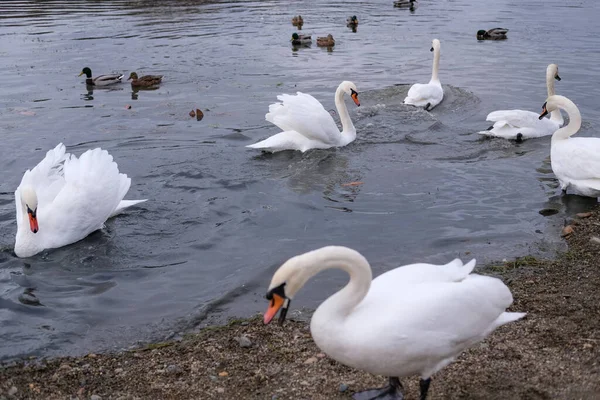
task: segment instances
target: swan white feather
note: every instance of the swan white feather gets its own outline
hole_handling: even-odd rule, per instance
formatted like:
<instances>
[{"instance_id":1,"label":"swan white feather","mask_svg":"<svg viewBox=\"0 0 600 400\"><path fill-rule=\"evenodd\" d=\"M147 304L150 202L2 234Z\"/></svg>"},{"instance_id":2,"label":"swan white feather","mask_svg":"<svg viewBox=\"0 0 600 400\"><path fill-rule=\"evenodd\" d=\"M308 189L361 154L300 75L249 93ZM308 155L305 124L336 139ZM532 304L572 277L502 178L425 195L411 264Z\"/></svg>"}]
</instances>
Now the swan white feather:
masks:
<instances>
[{"instance_id":1,"label":"swan white feather","mask_svg":"<svg viewBox=\"0 0 600 400\"><path fill-rule=\"evenodd\" d=\"M554 132L551 142L551 164L553 172L558 179L562 190L571 189L572 192L585 196L596 197L600 196L600 138L586 137L571 138L571 136L578 132L581 126L581 115L576 105L570 100L563 96L555 95L549 97L545 103L543 115L548 112L552 112L562 109L569 115L569 124Z\"/></svg>"},{"instance_id":2,"label":"swan white feather","mask_svg":"<svg viewBox=\"0 0 600 400\"><path fill-rule=\"evenodd\" d=\"M478 132L483 135L511 139L517 139L521 140L525 139L541 137L551 135L565 123L559 110L552 111L550 118L539 119L539 114L530 111L518 110L501 110L492 112L487 116L486 120L494 123L493 127L489 130ZM555 79L560 80L558 73L558 67L555 63L547 66L546 77L546 81L548 96L555 95L555 87L554 83Z\"/></svg>"},{"instance_id":3,"label":"swan white feather","mask_svg":"<svg viewBox=\"0 0 600 400\"><path fill-rule=\"evenodd\" d=\"M428 110L432 109L440 103L443 99L443 89L438 77L439 62L440 56L440 41L437 39L433 39L431 51L434 52L432 75L430 82L426 84L422 84L418 83L411 86L404 101L405 104L414 105L418 107L424 107Z\"/></svg>"},{"instance_id":4,"label":"swan white feather","mask_svg":"<svg viewBox=\"0 0 600 400\"><path fill-rule=\"evenodd\" d=\"M277 97L280 102L269 105L269 112L265 116L266 120L279 127L283 131L264 140L246 147L272 152L287 150L297 150L304 152L310 149L318 148L322 149L345 146L356 138L356 131L349 116L343 97L344 93L349 94L356 104L359 105L357 88L352 82L344 81L338 86L335 96L335 103L343 126L342 133L338 128L330 113L324 108L320 102L311 95L299 92L295 95L283 94Z\"/></svg>"},{"instance_id":5,"label":"swan white feather","mask_svg":"<svg viewBox=\"0 0 600 400\"><path fill-rule=\"evenodd\" d=\"M48 151L44 159L32 169L26 171L19 186L15 192L17 228L15 252L18 257L29 257L43 250L61 247L79 241L94 231L102 228L105 221L126 208L147 200L123 200L131 185L131 179L124 174L119 173L118 166L108 152L99 148L87 151L79 157L66 153L66 147L61 143L53 149ZM32 211L39 230L34 233L29 218L28 208Z\"/></svg>"},{"instance_id":6,"label":"swan white feather","mask_svg":"<svg viewBox=\"0 0 600 400\"><path fill-rule=\"evenodd\" d=\"M283 264L273 276L267 296L273 300L264 318L267 324L280 307L286 309L289 302L306 282L320 271L331 268L339 268L349 273L350 281L344 288L327 299L316 310L311 321L311 331L314 341L321 350L343 364L372 373L392 377L400 377L418 374L425 380L448 364L465 349L483 339L499 326L522 318L526 314L506 312L513 300L510 290L499 279L471 273L475 265L475 259L465 265L457 259L445 265L413 264L400 267L385 273L373 280L369 264L361 254L347 247L329 246L291 258Z\"/></svg>"}]
</instances>

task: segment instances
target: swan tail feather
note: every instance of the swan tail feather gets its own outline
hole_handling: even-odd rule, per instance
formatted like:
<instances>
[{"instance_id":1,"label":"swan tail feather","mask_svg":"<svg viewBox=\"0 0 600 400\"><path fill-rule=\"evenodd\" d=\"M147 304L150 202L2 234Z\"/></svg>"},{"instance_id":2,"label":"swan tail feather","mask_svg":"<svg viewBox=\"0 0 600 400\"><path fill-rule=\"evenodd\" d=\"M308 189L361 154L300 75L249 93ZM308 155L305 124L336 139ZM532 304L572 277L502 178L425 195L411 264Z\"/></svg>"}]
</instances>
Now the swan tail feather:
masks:
<instances>
[{"instance_id":1,"label":"swan tail feather","mask_svg":"<svg viewBox=\"0 0 600 400\"><path fill-rule=\"evenodd\" d=\"M276 152L284 150L299 150L304 152L311 148L310 145L310 139L295 131L284 131L270 137L254 144L248 145L245 147L250 148L257 149L269 152Z\"/></svg>"},{"instance_id":2,"label":"swan tail feather","mask_svg":"<svg viewBox=\"0 0 600 400\"><path fill-rule=\"evenodd\" d=\"M527 314L528 313L520 312L503 312L494 322L494 329L505 324L516 321L526 316Z\"/></svg>"},{"instance_id":3,"label":"swan tail feather","mask_svg":"<svg viewBox=\"0 0 600 400\"><path fill-rule=\"evenodd\" d=\"M148 200L149 199L142 199L140 200L121 200L118 205L117 207L109 217L110 218L111 218L121 213L126 209L133 206L144 202Z\"/></svg>"}]
</instances>

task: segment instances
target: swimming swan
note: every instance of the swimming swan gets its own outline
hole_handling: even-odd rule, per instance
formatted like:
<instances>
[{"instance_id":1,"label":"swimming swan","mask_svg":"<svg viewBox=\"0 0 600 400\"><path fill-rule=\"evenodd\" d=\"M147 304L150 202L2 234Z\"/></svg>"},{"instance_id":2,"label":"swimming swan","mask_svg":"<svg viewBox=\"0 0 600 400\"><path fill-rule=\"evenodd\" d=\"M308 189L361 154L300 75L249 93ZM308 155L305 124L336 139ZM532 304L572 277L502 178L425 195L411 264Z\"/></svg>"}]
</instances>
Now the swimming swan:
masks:
<instances>
[{"instance_id":1,"label":"swimming swan","mask_svg":"<svg viewBox=\"0 0 600 400\"><path fill-rule=\"evenodd\" d=\"M30 257L45 249L58 248L79 241L94 231L102 228L105 221L128 207L147 200L122 200L130 187L131 179L119 172L117 165L107 151L98 148L86 151L79 158L67 153L64 145L60 143L53 149L48 151L44 159L34 168L26 171L19 186L15 192L17 228L15 254L19 257Z\"/></svg>"},{"instance_id":2,"label":"swimming swan","mask_svg":"<svg viewBox=\"0 0 600 400\"><path fill-rule=\"evenodd\" d=\"M539 119L537 113L529 111L519 110L502 110L491 112L485 120L494 122L494 125L488 130L479 132L479 134L496 137L521 141L525 139L534 138L551 135L563 125L564 121L559 109L555 109L551 114L550 118ZM555 94L554 80L561 80L558 72L558 67L555 63L547 66L546 77L546 81L548 97Z\"/></svg>"},{"instance_id":3,"label":"swimming swan","mask_svg":"<svg viewBox=\"0 0 600 400\"><path fill-rule=\"evenodd\" d=\"M313 315L310 326L314 341L321 350L342 364L374 374L388 376L391 385L383 389L368 391L355 395L355 399L402 399L402 387L398 377L420 374L421 400L426 398L432 375L450 363L464 350L483 339L499 326L522 318L525 314L504 311L513 301L510 290L498 279L471 273L475 265L475 259L465 265L458 259L445 265L413 264L391 270L373 280L370 265L360 253L346 247L328 246L289 259L274 274L267 293L270 304L264 316L264 322L268 324L281 309L279 320L283 324L291 300L310 278L323 270L334 268L342 269L351 276L348 284L321 304Z\"/></svg>"},{"instance_id":4,"label":"swimming swan","mask_svg":"<svg viewBox=\"0 0 600 400\"><path fill-rule=\"evenodd\" d=\"M299 92L295 95L283 94L277 97L280 102L269 105L269 113L265 115L266 120L276 125L283 131L264 140L246 147L263 150L269 152L276 152L286 150L298 150L302 152L315 148L322 149L345 146L356 139L356 130L349 116L343 97L344 93L350 95L356 105L360 106L357 88L352 82L344 81L338 87L335 94L335 103L343 128L340 132L330 113L326 111L320 102L310 95Z\"/></svg>"},{"instance_id":5,"label":"swimming swan","mask_svg":"<svg viewBox=\"0 0 600 400\"><path fill-rule=\"evenodd\" d=\"M561 188L565 193L569 187L573 192L584 196L595 197L600 196L600 138L584 137L570 138L573 134L577 133L581 126L581 115L576 105L566 97L558 95L548 97L543 106L543 110L539 118L541 119L550 112L556 111L560 108L566 111L569 117L569 124L555 131L551 140L551 164L553 172L560 182Z\"/></svg>"},{"instance_id":6,"label":"swimming swan","mask_svg":"<svg viewBox=\"0 0 600 400\"><path fill-rule=\"evenodd\" d=\"M429 111L441 102L443 98L443 90L440 82L438 76L440 53L440 41L437 39L433 39L432 44L431 51L434 52L432 75L430 82L427 84L414 84L409 90L407 96L404 100L405 105L406 104L414 105L418 107L424 107L425 110Z\"/></svg>"}]
</instances>

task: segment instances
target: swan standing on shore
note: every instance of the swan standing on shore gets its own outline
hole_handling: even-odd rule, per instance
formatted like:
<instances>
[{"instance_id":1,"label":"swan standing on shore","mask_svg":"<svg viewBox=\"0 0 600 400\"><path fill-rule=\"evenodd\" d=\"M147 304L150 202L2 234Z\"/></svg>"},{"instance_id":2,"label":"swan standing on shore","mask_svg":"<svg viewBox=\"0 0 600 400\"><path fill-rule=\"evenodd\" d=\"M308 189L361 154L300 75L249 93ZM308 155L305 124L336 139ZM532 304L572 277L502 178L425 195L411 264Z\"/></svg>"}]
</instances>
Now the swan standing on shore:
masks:
<instances>
[{"instance_id":1,"label":"swan standing on shore","mask_svg":"<svg viewBox=\"0 0 600 400\"><path fill-rule=\"evenodd\" d=\"M79 241L94 231L102 228L105 221L128 207L147 200L122 200L130 187L131 179L119 172L118 167L106 150L98 148L86 151L79 158L67 153L64 145L61 143L53 149L48 151L44 159L34 168L26 171L19 186L15 192L17 228L15 254L19 257L30 257L45 249L58 248Z\"/></svg>"},{"instance_id":2,"label":"swan standing on shore","mask_svg":"<svg viewBox=\"0 0 600 400\"><path fill-rule=\"evenodd\" d=\"M277 97L280 102L269 105L269 113L265 115L266 120L276 125L283 131L264 140L246 147L263 150L269 152L276 152L286 150L298 150L302 152L312 149L325 149L333 147L343 147L356 139L356 130L352 122L343 98L344 93L348 94L358 107L360 105L357 88L352 82L344 81L338 87L335 94L335 103L343 128L341 133L330 113L326 111L320 102L310 95L299 92L295 95L283 94Z\"/></svg>"},{"instance_id":3,"label":"swan standing on shore","mask_svg":"<svg viewBox=\"0 0 600 400\"><path fill-rule=\"evenodd\" d=\"M432 75L430 82L427 84L414 84L409 90L407 96L404 100L405 105L406 104L414 105L418 107L424 107L425 110L429 111L441 102L444 94L443 89L438 77L439 62L440 56L440 41L437 39L433 39L432 44L431 51L434 52Z\"/></svg>"},{"instance_id":4,"label":"swan standing on shore","mask_svg":"<svg viewBox=\"0 0 600 400\"><path fill-rule=\"evenodd\" d=\"M491 112L485 120L495 123L489 130L479 132L480 134L490 136L521 141L525 139L534 138L551 135L563 125L564 121L559 109L555 109L551 114L550 118L539 119L537 113L529 111L519 110L502 110ZM558 66L554 63L547 66L546 77L546 82L548 97L553 96L555 92L554 80L561 80L558 71Z\"/></svg>"},{"instance_id":5,"label":"swan standing on shore","mask_svg":"<svg viewBox=\"0 0 600 400\"><path fill-rule=\"evenodd\" d=\"M450 363L464 350L483 339L500 326L522 318L525 314L504 311L513 301L510 290L499 279L471 273L475 265L475 259L465 265L458 259L445 265L413 264L391 270L373 280L370 265L360 253L346 247L328 246L289 259L274 274L267 294L270 304L263 321L268 324L281 308L279 322L283 323L291 300L310 278L323 270L337 268L348 272L350 279L346 286L323 302L314 313L310 325L314 341L321 350L342 364L374 374L388 376L390 385L384 388L355 394L355 399L402 399L402 386L398 378L420 374L421 400L426 398L432 375Z\"/></svg>"},{"instance_id":6,"label":"swan standing on shore","mask_svg":"<svg viewBox=\"0 0 600 400\"><path fill-rule=\"evenodd\" d=\"M539 118L541 119L550 112L552 113L562 108L569 116L569 124L555 131L551 140L551 163L552 169L560 184L561 188L565 193L569 187L573 192L584 196L595 197L600 196L600 138L584 137L570 138L581 128L581 115L576 105L566 97L558 95L548 97L543 106L543 110Z\"/></svg>"}]
</instances>

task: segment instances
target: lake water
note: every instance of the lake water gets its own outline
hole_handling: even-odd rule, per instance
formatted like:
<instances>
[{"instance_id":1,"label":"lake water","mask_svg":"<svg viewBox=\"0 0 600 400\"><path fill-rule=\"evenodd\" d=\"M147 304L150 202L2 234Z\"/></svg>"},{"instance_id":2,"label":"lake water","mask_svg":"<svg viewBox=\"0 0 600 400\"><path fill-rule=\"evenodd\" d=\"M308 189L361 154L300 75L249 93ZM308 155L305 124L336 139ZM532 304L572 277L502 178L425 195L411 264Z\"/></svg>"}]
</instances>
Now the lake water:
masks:
<instances>
[{"instance_id":1,"label":"lake water","mask_svg":"<svg viewBox=\"0 0 600 400\"><path fill-rule=\"evenodd\" d=\"M31 354L52 356L127 347L139 341L160 338L232 316L246 316L265 309L264 293L274 269L288 257L328 244L344 244L360 251L371 261L375 275L402 264L420 261L444 263L454 258L477 258L480 264L533 253L552 257L561 246L560 230L567 215L590 208L596 200L561 195L549 164L550 137L518 144L502 140L485 140L475 133L488 127L485 117L491 110L513 108L540 111L546 96L545 73L548 63L558 63L562 80L556 84L557 93L570 97L580 108L584 121L581 135L594 136L598 130L600 89L595 83L600 63L596 25L599 1L422 0L415 11L394 8L391 1L265 1L105 1L101 2L17 1L0 3L0 166L3 172L0 196L0 361ZM14 192L25 170L34 166L60 141L75 155L98 145L108 150L133 182L127 198L145 198L149 201L108 222L105 229L76 244L21 260L12 253L16 229ZM341 80L352 80L360 91L360 109L347 100L358 131L358 140L343 149L264 155L243 147L279 132L263 118L278 94L301 91L313 94L329 110L334 110L333 94ZM431 73L431 38L441 39L440 79L445 86L445 100L430 113L401 105L409 84L428 81ZM158 90L133 92L127 83L89 93L79 72L87 65L96 75L110 72L164 74L163 83ZM330 271L311 281L294 302L294 307L314 307L345 282L345 275ZM293 49L289 42L293 14L304 16L303 33L336 37L333 51L316 47ZM505 42L476 42L475 31L499 26L511 29ZM355 33L344 25L348 15L357 15L360 23ZM205 111L200 122L187 114L196 107ZM553 208L558 213L544 218L538 211Z\"/></svg>"}]
</instances>

